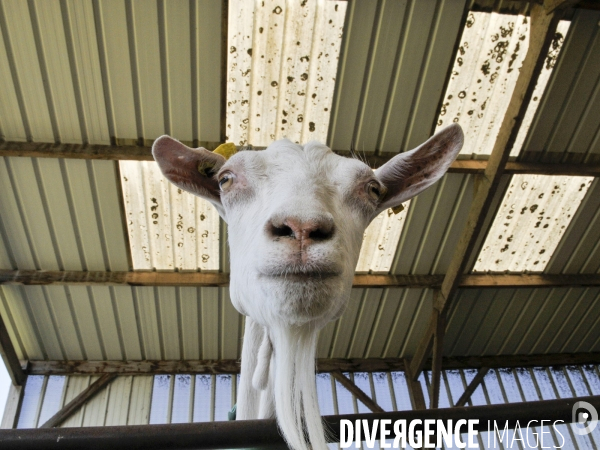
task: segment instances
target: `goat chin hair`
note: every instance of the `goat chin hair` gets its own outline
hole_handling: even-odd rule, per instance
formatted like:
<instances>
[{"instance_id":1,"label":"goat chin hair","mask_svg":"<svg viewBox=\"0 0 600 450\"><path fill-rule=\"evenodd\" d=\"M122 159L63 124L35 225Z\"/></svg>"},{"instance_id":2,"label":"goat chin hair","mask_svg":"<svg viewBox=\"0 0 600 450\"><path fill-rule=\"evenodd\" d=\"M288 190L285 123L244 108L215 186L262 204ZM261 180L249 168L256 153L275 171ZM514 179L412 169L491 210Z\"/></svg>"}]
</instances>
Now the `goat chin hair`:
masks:
<instances>
[{"instance_id":1,"label":"goat chin hair","mask_svg":"<svg viewBox=\"0 0 600 450\"><path fill-rule=\"evenodd\" d=\"M318 404L315 379L315 359L317 339L319 330L309 324L293 327L282 324L273 324L270 328L274 353L274 395L276 415L279 426L285 440L293 450L320 450L327 449L325 435Z\"/></svg>"}]
</instances>

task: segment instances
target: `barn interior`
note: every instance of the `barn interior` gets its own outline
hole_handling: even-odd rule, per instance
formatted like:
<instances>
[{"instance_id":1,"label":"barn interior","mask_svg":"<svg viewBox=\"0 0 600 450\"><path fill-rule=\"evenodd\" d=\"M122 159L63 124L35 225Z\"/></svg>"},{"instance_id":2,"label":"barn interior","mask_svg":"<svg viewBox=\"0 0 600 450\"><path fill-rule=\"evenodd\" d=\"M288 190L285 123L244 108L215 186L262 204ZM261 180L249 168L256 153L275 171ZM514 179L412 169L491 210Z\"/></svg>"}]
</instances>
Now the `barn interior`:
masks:
<instances>
[{"instance_id":1,"label":"barn interior","mask_svg":"<svg viewBox=\"0 0 600 450\"><path fill-rule=\"evenodd\" d=\"M600 7L596 1L410 0L345 1L239 0L0 0L0 350L12 383L1 424L0 441L6 449L37 442L41 448L60 434L62 448L137 448L235 448L282 444L273 420L250 426L227 419L236 398L244 319L230 303L227 227L210 204L169 184L154 163L150 149L155 138L167 133L188 145L213 150L224 141L259 151L283 136L299 144L318 139L340 155L360 157L374 169L452 123L460 123L466 135L462 152L439 183L405 204L402 212L382 212L366 230L347 311L320 332L316 378L321 412L333 423L342 416L388 412L393 417L448 417L469 412L485 417L526 421L545 411L566 422L545 438L559 445L562 434L568 448L600 448L600 428L581 436L571 418L573 399L583 398L600 408ZM487 428L478 436L480 448L489 448ZM523 436L539 434L539 427L523 427Z\"/></svg>"}]
</instances>

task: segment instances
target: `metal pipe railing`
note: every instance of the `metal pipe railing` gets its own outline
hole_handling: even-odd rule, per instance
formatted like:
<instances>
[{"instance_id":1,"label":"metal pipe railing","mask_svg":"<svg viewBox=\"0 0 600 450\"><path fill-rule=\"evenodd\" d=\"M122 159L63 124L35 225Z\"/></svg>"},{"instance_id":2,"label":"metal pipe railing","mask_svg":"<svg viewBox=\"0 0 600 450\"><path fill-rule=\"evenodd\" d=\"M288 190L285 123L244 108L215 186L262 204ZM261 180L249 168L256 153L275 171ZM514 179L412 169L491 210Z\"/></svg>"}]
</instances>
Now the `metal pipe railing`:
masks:
<instances>
[{"instance_id":1,"label":"metal pipe railing","mask_svg":"<svg viewBox=\"0 0 600 450\"><path fill-rule=\"evenodd\" d=\"M226 449L256 447L267 448L286 448L278 430L275 420L250 420L244 421L192 423L186 424L119 426L74 428L0 430L0 450L48 449L75 450L85 449L89 450L104 449L114 450L155 449ZM517 422L524 429L530 420L543 420L573 422L573 406L576 402L585 401L600 411L600 395L577 398L518 403L438 409L330 416L325 416L324 421L333 442L339 442L340 420L366 420L370 423L377 419L399 420L436 419L446 420L479 419L479 424L473 428L481 432L493 430L493 421L500 423L503 429L506 421L509 428L514 428Z\"/></svg>"}]
</instances>

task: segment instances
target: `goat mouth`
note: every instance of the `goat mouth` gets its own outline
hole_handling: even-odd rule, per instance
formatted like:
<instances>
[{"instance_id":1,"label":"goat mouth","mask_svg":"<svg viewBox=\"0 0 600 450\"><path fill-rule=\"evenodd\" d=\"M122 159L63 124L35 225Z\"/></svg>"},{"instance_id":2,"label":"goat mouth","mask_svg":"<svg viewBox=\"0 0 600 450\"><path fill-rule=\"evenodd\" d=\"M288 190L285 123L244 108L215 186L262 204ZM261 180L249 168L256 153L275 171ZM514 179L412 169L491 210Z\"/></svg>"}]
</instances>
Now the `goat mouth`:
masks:
<instances>
[{"instance_id":1,"label":"goat mouth","mask_svg":"<svg viewBox=\"0 0 600 450\"><path fill-rule=\"evenodd\" d=\"M265 277L279 279L289 281L299 281L322 280L337 277L341 275L341 272L329 267L294 267L284 266L277 268L270 268L267 270L260 271L260 274Z\"/></svg>"}]
</instances>

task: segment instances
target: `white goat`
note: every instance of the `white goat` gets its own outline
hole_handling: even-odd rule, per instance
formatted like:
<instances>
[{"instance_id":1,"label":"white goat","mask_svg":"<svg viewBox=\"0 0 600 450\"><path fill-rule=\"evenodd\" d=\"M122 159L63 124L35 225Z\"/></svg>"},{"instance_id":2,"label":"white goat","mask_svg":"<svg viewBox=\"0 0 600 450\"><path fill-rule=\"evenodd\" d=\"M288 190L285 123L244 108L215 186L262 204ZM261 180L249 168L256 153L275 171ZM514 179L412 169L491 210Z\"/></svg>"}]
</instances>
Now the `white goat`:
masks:
<instances>
[{"instance_id":1,"label":"white goat","mask_svg":"<svg viewBox=\"0 0 600 450\"><path fill-rule=\"evenodd\" d=\"M315 378L315 357L318 332L327 323L343 314L350 297L352 281L365 229L374 217L388 208L397 206L424 190L443 175L462 147L463 133L457 124L438 133L416 149L398 155L374 172L361 161L336 155L324 145L312 141L303 147L288 140L277 141L263 151L242 151L228 159L202 148L192 149L167 136L160 137L153 145L153 154L164 175L176 186L210 201L228 224L231 259L231 299L237 310L247 316L243 346L241 376L237 402L237 420L276 417L288 445L294 449L325 449L326 443L317 400Z\"/></svg>"}]
</instances>

